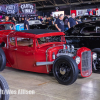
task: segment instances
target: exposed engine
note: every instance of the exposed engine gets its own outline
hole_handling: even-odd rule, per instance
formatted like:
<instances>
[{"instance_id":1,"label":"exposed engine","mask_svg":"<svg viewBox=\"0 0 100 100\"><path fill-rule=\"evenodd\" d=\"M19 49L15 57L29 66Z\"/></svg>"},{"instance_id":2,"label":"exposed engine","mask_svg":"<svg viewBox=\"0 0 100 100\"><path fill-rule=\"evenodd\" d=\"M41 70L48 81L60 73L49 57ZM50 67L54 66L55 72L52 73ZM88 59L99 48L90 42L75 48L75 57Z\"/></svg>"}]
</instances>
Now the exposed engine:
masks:
<instances>
[{"instance_id":1,"label":"exposed engine","mask_svg":"<svg viewBox=\"0 0 100 100\"><path fill-rule=\"evenodd\" d=\"M63 45L63 49L62 49L58 51L57 57L62 55L67 55L67 56L74 57L76 55L77 50L76 51L73 45L67 45L67 47L66 46L65 44ZM66 49L67 48L67 49Z\"/></svg>"}]
</instances>

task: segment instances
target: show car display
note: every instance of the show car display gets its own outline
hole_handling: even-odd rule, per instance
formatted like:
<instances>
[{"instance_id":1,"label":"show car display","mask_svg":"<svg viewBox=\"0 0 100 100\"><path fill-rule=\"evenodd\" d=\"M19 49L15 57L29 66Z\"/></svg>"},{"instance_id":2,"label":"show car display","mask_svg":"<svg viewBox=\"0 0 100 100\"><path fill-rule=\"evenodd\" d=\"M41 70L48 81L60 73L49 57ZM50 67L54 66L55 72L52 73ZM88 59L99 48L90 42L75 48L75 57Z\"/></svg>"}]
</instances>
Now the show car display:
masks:
<instances>
[{"instance_id":1,"label":"show car display","mask_svg":"<svg viewBox=\"0 0 100 100\"><path fill-rule=\"evenodd\" d=\"M29 22L30 29L47 29L48 27L49 26L45 24L41 24L43 23L39 20L33 20L31 19L27 22ZM24 30L24 23L20 23L16 24L19 28L18 31ZM22 27L23 27L23 28L22 29Z\"/></svg>"},{"instance_id":2,"label":"show car display","mask_svg":"<svg viewBox=\"0 0 100 100\"><path fill-rule=\"evenodd\" d=\"M10 32L15 31L15 25L11 22L0 22L0 44L2 42L2 38L4 35L8 35Z\"/></svg>"},{"instance_id":3,"label":"show car display","mask_svg":"<svg viewBox=\"0 0 100 100\"><path fill-rule=\"evenodd\" d=\"M76 19L79 19L83 22L96 21L100 21L100 16L94 15L83 15L85 16L80 16L82 17L78 16L77 15Z\"/></svg>"},{"instance_id":4,"label":"show car display","mask_svg":"<svg viewBox=\"0 0 100 100\"><path fill-rule=\"evenodd\" d=\"M30 28L31 29L47 29L49 27L45 24L41 24L43 23L39 20L31 20L31 18L29 22Z\"/></svg>"},{"instance_id":5,"label":"show car display","mask_svg":"<svg viewBox=\"0 0 100 100\"><path fill-rule=\"evenodd\" d=\"M98 56L97 61L96 59L93 63L93 71L95 72L99 71L100 67L100 21L93 21L89 22L83 23L73 26L75 27L70 28L69 30L65 32L66 36L65 38L66 38L67 43L72 44L76 45L74 46L79 48L82 47L86 47L91 49L92 51L97 53L97 58Z\"/></svg>"},{"instance_id":6,"label":"show car display","mask_svg":"<svg viewBox=\"0 0 100 100\"><path fill-rule=\"evenodd\" d=\"M65 35L63 32L59 32L51 30L47 30L40 29L36 30L32 30L16 31L11 31L8 35L4 35L2 38L3 42L1 44L0 54L1 56L0 61L1 67L0 65L0 70L3 70L5 67L5 63L6 61L6 66L11 67L17 69L34 72L50 74L48 73L53 72L54 75L57 80L60 84L69 85L75 82L77 78L79 73L81 73L81 76L84 77L89 77L92 73L92 60L95 60L96 58L96 53L91 52L91 50L85 47L79 48L74 48L74 46L72 45L66 45Z\"/></svg>"}]
</instances>

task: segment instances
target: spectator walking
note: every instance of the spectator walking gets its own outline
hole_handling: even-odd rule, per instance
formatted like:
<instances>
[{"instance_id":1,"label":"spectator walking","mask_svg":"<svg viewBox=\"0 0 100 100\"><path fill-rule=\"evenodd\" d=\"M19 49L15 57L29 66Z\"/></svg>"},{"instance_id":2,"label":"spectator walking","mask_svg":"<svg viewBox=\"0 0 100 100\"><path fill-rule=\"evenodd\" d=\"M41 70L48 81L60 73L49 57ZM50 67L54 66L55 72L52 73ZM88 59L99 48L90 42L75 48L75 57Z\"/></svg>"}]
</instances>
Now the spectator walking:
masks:
<instances>
[{"instance_id":1,"label":"spectator walking","mask_svg":"<svg viewBox=\"0 0 100 100\"><path fill-rule=\"evenodd\" d=\"M52 25L53 23L52 19L51 18L50 16L48 19L49 25Z\"/></svg>"},{"instance_id":2,"label":"spectator walking","mask_svg":"<svg viewBox=\"0 0 100 100\"><path fill-rule=\"evenodd\" d=\"M49 25L49 18L47 17L45 21L46 25Z\"/></svg>"},{"instance_id":3,"label":"spectator walking","mask_svg":"<svg viewBox=\"0 0 100 100\"><path fill-rule=\"evenodd\" d=\"M68 21L68 28L70 28L79 23L75 20L75 13L72 13L71 16Z\"/></svg>"},{"instance_id":4,"label":"spectator walking","mask_svg":"<svg viewBox=\"0 0 100 100\"><path fill-rule=\"evenodd\" d=\"M25 18L24 23L24 30L29 30L30 29L29 24L29 22L27 22L31 19L29 18Z\"/></svg>"},{"instance_id":5,"label":"spectator walking","mask_svg":"<svg viewBox=\"0 0 100 100\"><path fill-rule=\"evenodd\" d=\"M63 22L64 20L64 25L65 31L68 30L68 19L67 15L66 14L64 18Z\"/></svg>"},{"instance_id":6,"label":"spectator walking","mask_svg":"<svg viewBox=\"0 0 100 100\"><path fill-rule=\"evenodd\" d=\"M11 22L14 22L12 23L16 24L16 20L13 16Z\"/></svg>"},{"instance_id":7,"label":"spectator walking","mask_svg":"<svg viewBox=\"0 0 100 100\"><path fill-rule=\"evenodd\" d=\"M56 26L57 30L61 32L62 31L63 33L64 29L64 24L63 20L64 16L65 15L61 14L58 19L57 19L55 23L55 28Z\"/></svg>"},{"instance_id":8,"label":"spectator walking","mask_svg":"<svg viewBox=\"0 0 100 100\"><path fill-rule=\"evenodd\" d=\"M40 20L43 24L43 16L40 16Z\"/></svg>"}]
</instances>

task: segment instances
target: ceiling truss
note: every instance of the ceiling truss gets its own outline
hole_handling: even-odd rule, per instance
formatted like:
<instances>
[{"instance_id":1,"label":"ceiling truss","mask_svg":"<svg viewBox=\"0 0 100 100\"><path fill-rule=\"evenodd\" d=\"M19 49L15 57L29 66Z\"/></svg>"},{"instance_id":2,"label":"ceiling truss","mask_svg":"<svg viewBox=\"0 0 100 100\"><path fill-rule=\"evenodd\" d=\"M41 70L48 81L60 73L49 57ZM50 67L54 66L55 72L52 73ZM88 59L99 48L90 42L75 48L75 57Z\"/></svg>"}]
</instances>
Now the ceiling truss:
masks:
<instances>
[{"instance_id":1,"label":"ceiling truss","mask_svg":"<svg viewBox=\"0 0 100 100\"><path fill-rule=\"evenodd\" d=\"M57 6L59 7L59 6L80 5L80 4L89 4L90 3L91 4L91 3L94 3L95 4L96 2L100 2L100 0L92 0L90 1L90 0L75 0L75 1L77 1L77 2L71 2L72 0L59 0L59 1L62 1L61 5L60 3L58 5L57 0L0 0L0 4L11 4L11 3L38 3L38 6L36 6L37 8L48 8L48 7L56 7ZM49 3L49 5L47 5ZM74 0L73 0L74 1Z\"/></svg>"}]
</instances>

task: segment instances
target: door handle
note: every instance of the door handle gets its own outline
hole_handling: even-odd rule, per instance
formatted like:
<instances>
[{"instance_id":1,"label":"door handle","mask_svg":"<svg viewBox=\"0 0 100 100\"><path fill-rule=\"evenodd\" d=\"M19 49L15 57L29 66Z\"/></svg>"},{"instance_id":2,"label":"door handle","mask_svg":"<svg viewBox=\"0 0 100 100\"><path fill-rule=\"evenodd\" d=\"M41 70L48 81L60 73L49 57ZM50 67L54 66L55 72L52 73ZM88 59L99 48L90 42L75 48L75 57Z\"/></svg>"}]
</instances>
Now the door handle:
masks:
<instances>
[{"instance_id":1,"label":"door handle","mask_svg":"<svg viewBox=\"0 0 100 100\"><path fill-rule=\"evenodd\" d=\"M16 49L18 48L14 49L14 50L18 50Z\"/></svg>"}]
</instances>

